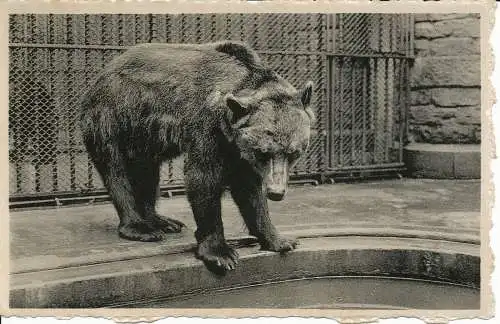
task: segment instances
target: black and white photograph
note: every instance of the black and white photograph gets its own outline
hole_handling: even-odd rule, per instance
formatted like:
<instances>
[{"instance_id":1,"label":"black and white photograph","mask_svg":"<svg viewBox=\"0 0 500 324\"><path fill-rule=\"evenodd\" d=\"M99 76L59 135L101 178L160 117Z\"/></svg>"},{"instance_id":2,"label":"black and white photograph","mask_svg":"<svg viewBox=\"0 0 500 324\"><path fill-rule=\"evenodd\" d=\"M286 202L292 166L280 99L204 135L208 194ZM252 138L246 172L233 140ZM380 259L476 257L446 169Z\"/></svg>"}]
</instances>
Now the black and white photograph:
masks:
<instances>
[{"instance_id":1,"label":"black and white photograph","mask_svg":"<svg viewBox=\"0 0 500 324\"><path fill-rule=\"evenodd\" d=\"M9 261L8 275L9 309L101 309L131 309L131 314L140 314L141 309L189 310L260 309L274 310L377 311L381 314L416 314L423 311L481 314L488 306L490 251L485 247L490 215L484 174L492 139L484 123L485 93L482 74L483 40L482 28L487 10L449 11L443 12L338 12L322 11L108 13L8 13L8 22L8 130L8 239Z\"/></svg>"}]
</instances>

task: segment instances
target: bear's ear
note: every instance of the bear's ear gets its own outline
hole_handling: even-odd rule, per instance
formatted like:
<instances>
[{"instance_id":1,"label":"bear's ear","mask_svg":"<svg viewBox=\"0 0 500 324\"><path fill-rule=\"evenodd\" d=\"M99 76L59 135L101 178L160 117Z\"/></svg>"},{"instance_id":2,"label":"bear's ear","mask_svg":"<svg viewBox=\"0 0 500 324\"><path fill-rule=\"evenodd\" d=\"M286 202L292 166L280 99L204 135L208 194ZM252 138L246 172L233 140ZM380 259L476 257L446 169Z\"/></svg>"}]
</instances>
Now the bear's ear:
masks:
<instances>
[{"instance_id":1,"label":"bear's ear","mask_svg":"<svg viewBox=\"0 0 500 324\"><path fill-rule=\"evenodd\" d=\"M313 82L312 81L308 81L310 82L307 82L304 88L301 92L301 103L302 103L304 107L308 107L311 101L312 93Z\"/></svg>"},{"instance_id":2,"label":"bear's ear","mask_svg":"<svg viewBox=\"0 0 500 324\"><path fill-rule=\"evenodd\" d=\"M232 123L236 122L248 114L248 108L247 104L244 103L244 100L238 99L231 94L227 94L225 99L226 101L226 105L228 106L232 113Z\"/></svg>"}]
</instances>

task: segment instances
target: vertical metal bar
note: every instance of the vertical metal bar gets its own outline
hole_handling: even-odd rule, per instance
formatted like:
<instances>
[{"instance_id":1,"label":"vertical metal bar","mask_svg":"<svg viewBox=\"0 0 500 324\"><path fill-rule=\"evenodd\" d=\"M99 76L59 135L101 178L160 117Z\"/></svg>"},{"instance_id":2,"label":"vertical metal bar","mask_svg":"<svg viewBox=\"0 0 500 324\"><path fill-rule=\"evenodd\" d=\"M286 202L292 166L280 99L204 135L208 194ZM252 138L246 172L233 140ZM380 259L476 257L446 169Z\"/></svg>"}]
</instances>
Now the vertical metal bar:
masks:
<instances>
[{"instance_id":1,"label":"vertical metal bar","mask_svg":"<svg viewBox=\"0 0 500 324\"><path fill-rule=\"evenodd\" d=\"M166 43L171 43L172 41L172 36L173 24L172 19L170 15L167 15L166 18L165 24L166 36L165 34Z\"/></svg>"},{"instance_id":2,"label":"vertical metal bar","mask_svg":"<svg viewBox=\"0 0 500 324\"><path fill-rule=\"evenodd\" d=\"M332 15L328 14L320 15L320 19L324 20L324 33L323 38L325 42L324 46L327 53L324 57L325 62L326 74L326 110L324 115L326 118L327 135L325 139L325 156L326 159L325 164L326 169L330 168L332 167L333 141L333 128L332 93L333 81L332 79L333 57L327 54L331 51L331 36L333 33L331 30L331 25Z\"/></svg>"},{"instance_id":3,"label":"vertical metal bar","mask_svg":"<svg viewBox=\"0 0 500 324\"><path fill-rule=\"evenodd\" d=\"M409 44L410 40L410 32L409 28L410 20L409 22L410 17L411 16L407 15L404 17L406 18L404 22L404 40L405 52L405 56L409 56L410 54L410 48Z\"/></svg>"},{"instance_id":4,"label":"vertical metal bar","mask_svg":"<svg viewBox=\"0 0 500 324\"><path fill-rule=\"evenodd\" d=\"M389 158L389 144L390 140L388 140L389 135L390 137L389 126L389 89L388 85L389 69L389 59L385 58L384 75L385 75L384 82L384 125L385 141L384 145L385 153L385 162L387 162Z\"/></svg>"},{"instance_id":5,"label":"vertical metal bar","mask_svg":"<svg viewBox=\"0 0 500 324\"><path fill-rule=\"evenodd\" d=\"M178 34L172 33L172 38L176 40L174 42L184 43L185 41L184 35L185 21L186 15L184 14L180 14L179 18L175 20L177 21L179 25L178 28Z\"/></svg>"},{"instance_id":6,"label":"vertical metal bar","mask_svg":"<svg viewBox=\"0 0 500 324\"><path fill-rule=\"evenodd\" d=\"M321 82L317 82L316 88L321 92L321 102L316 99L317 106L321 105L322 109L318 109L321 114L322 125L326 128L328 128L328 124L329 116L328 118L329 97L328 93L329 81L328 82L329 74L329 64L328 55L322 55L318 57L314 56L313 58L318 58L321 60L318 67L322 70L317 70L315 76ZM317 37L317 45L316 50L321 52L326 50L328 41L327 34L328 36L327 17L324 15L315 13ZM318 131L318 136L320 139L320 158L318 162L318 171L323 172L328 168L328 136L325 136L325 132L319 133Z\"/></svg>"},{"instance_id":7,"label":"vertical metal bar","mask_svg":"<svg viewBox=\"0 0 500 324\"><path fill-rule=\"evenodd\" d=\"M394 27L393 18L393 14L388 14L388 28L389 46L389 50L387 51L392 52L393 50L394 43L393 40Z\"/></svg>"},{"instance_id":8,"label":"vertical metal bar","mask_svg":"<svg viewBox=\"0 0 500 324\"><path fill-rule=\"evenodd\" d=\"M101 32L100 37L101 35L100 43L103 45L107 45L106 42L105 34L107 33L107 29L106 16L104 15L100 15L101 23ZM101 57L101 61L102 65L101 68L103 68L105 64L106 61L105 54L104 50L100 50L102 51L99 51Z\"/></svg>"},{"instance_id":9,"label":"vertical metal bar","mask_svg":"<svg viewBox=\"0 0 500 324\"><path fill-rule=\"evenodd\" d=\"M378 81L379 68L378 63L380 59L378 58L373 58L373 80L372 78L373 83L372 87L373 91L372 102L372 111L373 133L373 160L375 163L379 161L378 156L378 146L377 148L378 140L378 135L380 126L378 120L378 99L379 95L378 90L379 90Z\"/></svg>"},{"instance_id":10,"label":"vertical metal bar","mask_svg":"<svg viewBox=\"0 0 500 324\"><path fill-rule=\"evenodd\" d=\"M67 109L68 126L69 144L69 150L70 180L70 187L72 191L76 190L76 174L75 151L75 141L74 137L75 133L74 123L72 121L72 111L69 109ZM66 15L67 27L67 35L68 43L73 43L73 28L75 28L72 15ZM72 84L73 82L72 77L67 74L72 72L68 71L66 73L67 82L66 83L66 93L70 89L74 88ZM68 62L68 66L72 66L73 62L71 62L71 55L68 56L68 52L66 52Z\"/></svg>"},{"instance_id":11,"label":"vertical metal bar","mask_svg":"<svg viewBox=\"0 0 500 324\"><path fill-rule=\"evenodd\" d=\"M356 103L356 93L355 88L356 90L355 77L355 60L351 58L350 62L351 72L351 163L349 164L353 165L355 163L356 159L356 149L355 145L356 129L355 115Z\"/></svg>"},{"instance_id":12,"label":"vertical metal bar","mask_svg":"<svg viewBox=\"0 0 500 324\"><path fill-rule=\"evenodd\" d=\"M224 15L226 15L225 24L226 35L226 39L231 39L231 18L229 13L228 13Z\"/></svg>"},{"instance_id":13,"label":"vertical metal bar","mask_svg":"<svg viewBox=\"0 0 500 324\"><path fill-rule=\"evenodd\" d=\"M59 128L59 118L52 117L57 121L53 127L55 127L55 136L52 140L56 141L56 145L54 145L56 152L53 152L51 164L52 182L52 191L57 191L58 185L58 176L57 159L59 155L57 143L57 140L59 136L58 130ZM54 98L55 91L54 90L54 76L55 66L53 58L54 51L49 51L49 64L50 68L49 79L49 91L51 98ZM49 43L55 43L54 21L52 13L51 15L50 13L48 22L49 26ZM56 111L56 116L60 115L58 111ZM54 109L58 110L58 107L54 107Z\"/></svg>"},{"instance_id":14,"label":"vertical metal bar","mask_svg":"<svg viewBox=\"0 0 500 324\"><path fill-rule=\"evenodd\" d=\"M35 118L35 129L33 130L34 134L32 143L34 144L35 153L34 151L35 158L33 162L35 170L35 192L40 192L41 182L41 165L42 161L40 161L41 149L40 145L43 137L40 131L40 127L43 121L41 116L42 112L39 106L41 102L35 102L35 113L30 116L26 116L26 118ZM33 48L31 58L34 63L34 68L31 77L36 79L29 82L42 81L37 79L43 75L40 70L42 66L41 62L43 55L34 55L38 50ZM31 33L33 42L43 41L44 35L39 35L44 31L39 31L40 22L36 14L32 15ZM40 86L45 88L45 83L40 82ZM43 91L43 89L38 89L38 91Z\"/></svg>"},{"instance_id":15,"label":"vertical metal bar","mask_svg":"<svg viewBox=\"0 0 500 324\"><path fill-rule=\"evenodd\" d=\"M343 151L344 147L343 128L343 114L344 92L344 87L343 82L344 78L343 73L344 66L344 62L345 56L344 58L343 56L339 58L340 61L339 72L340 102L338 106L339 110L339 135L340 145L339 143L340 148L339 153L339 162L343 167L344 163L344 156Z\"/></svg>"},{"instance_id":16,"label":"vertical metal bar","mask_svg":"<svg viewBox=\"0 0 500 324\"><path fill-rule=\"evenodd\" d=\"M22 74L20 69L18 69L18 64L15 58L17 55L14 53L20 53L19 49L11 49L9 53L9 116L9 121L14 118L19 117L12 113L11 107L14 107L12 97L12 90L16 85L16 78L20 78ZM14 165L16 176L15 183L15 191L16 193L20 191L20 166L18 162L19 158L18 144L19 142L17 134L10 126L9 129L9 133L12 132L12 137L14 148L13 153L9 152L9 157L12 155L14 159ZM19 23L17 24L21 25L21 20L24 24L24 15L17 15L14 20L14 24ZM22 31L20 31L20 40L24 42L24 35ZM19 26L20 29L23 26ZM13 74L16 72L17 70L17 74Z\"/></svg>"},{"instance_id":17,"label":"vertical metal bar","mask_svg":"<svg viewBox=\"0 0 500 324\"><path fill-rule=\"evenodd\" d=\"M23 160L23 152L19 149L20 145L20 132L22 128L18 127L14 133L13 131L13 139L15 147L14 155L16 175L16 192L22 192L22 184L23 180L22 175L22 163L19 162ZM20 115L20 107L16 107L16 115L12 117L18 120L22 118ZM21 79L24 78L25 72L22 68L19 68L19 75L16 76ZM25 50L18 54L23 55L27 51ZM9 103L13 102L13 98L9 98ZM15 86L19 87L20 80L19 80ZM19 106L19 101L17 103ZM14 76L11 77L14 79Z\"/></svg>"},{"instance_id":18,"label":"vertical metal bar","mask_svg":"<svg viewBox=\"0 0 500 324\"><path fill-rule=\"evenodd\" d=\"M22 79L24 72L19 66L19 57L16 61L15 57L24 53L17 49L10 49L9 76L9 122L20 119L19 112L19 107L14 106L15 102L19 105L15 100L19 95L19 94L13 99L13 88L19 88L19 81L15 79ZM12 131L12 137L14 148L13 152L9 152L9 158L12 156L14 160L14 165L16 177L15 182L15 191L16 193L21 191L22 178L21 175L21 165L19 162L22 153L19 149L19 126L15 131L9 124L9 136ZM24 23L24 15L20 15L16 18L23 18Z\"/></svg>"},{"instance_id":19,"label":"vertical metal bar","mask_svg":"<svg viewBox=\"0 0 500 324\"><path fill-rule=\"evenodd\" d=\"M330 15L327 15L331 17L331 26L330 24L331 31L330 33L332 38L331 51L333 53L335 53L337 50L336 45L337 47L336 40L336 33L337 35L336 28L336 21L337 15L335 14L329 14Z\"/></svg>"},{"instance_id":20,"label":"vertical metal bar","mask_svg":"<svg viewBox=\"0 0 500 324\"><path fill-rule=\"evenodd\" d=\"M25 159L28 152L26 151L18 151L18 155L16 159L16 181L19 192L23 192L23 183L26 181L23 177L23 165L25 165ZM20 69L22 77L20 78L19 83L22 84L24 78L25 78L29 75L29 71L33 71L33 64L30 56L32 49L26 48L23 52L23 56L24 70L22 66ZM23 26L24 32L24 42L29 43L31 42L32 36L33 15L29 14L24 14L26 15L22 15L24 22ZM16 134L16 146L19 147L19 143L21 140L26 138L20 134ZM18 118L29 118L22 115L22 107L18 107ZM23 148L27 148L28 143L24 143ZM22 127L18 132L22 131Z\"/></svg>"},{"instance_id":21,"label":"vertical metal bar","mask_svg":"<svg viewBox=\"0 0 500 324\"><path fill-rule=\"evenodd\" d=\"M201 40L201 18L200 14L196 14L196 15L193 20L194 34L194 41L195 43L199 43Z\"/></svg>"},{"instance_id":22,"label":"vertical metal bar","mask_svg":"<svg viewBox=\"0 0 500 324\"><path fill-rule=\"evenodd\" d=\"M123 46L126 43L125 38L124 28L125 22L124 16L122 14L118 14L117 17L116 26L117 24L117 34L118 40L117 42L119 46Z\"/></svg>"},{"instance_id":23,"label":"vertical metal bar","mask_svg":"<svg viewBox=\"0 0 500 324\"><path fill-rule=\"evenodd\" d=\"M245 31L245 27L247 27L247 21L244 14L239 14L239 18L240 24L239 22L240 28L240 40L245 42L247 33Z\"/></svg>"},{"instance_id":24,"label":"vertical metal bar","mask_svg":"<svg viewBox=\"0 0 500 324\"><path fill-rule=\"evenodd\" d=\"M149 33L148 42L150 43L157 40L157 23L156 18L158 17L154 14L148 14L148 29Z\"/></svg>"},{"instance_id":25,"label":"vertical metal bar","mask_svg":"<svg viewBox=\"0 0 500 324\"><path fill-rule=\"evenodd\" d=\"M399 34L400 41L399 39L400 45L399 43L400 48L398 50L398 54L402 48L404 50L403 55L407 55L406 49L406 45L404 39L404 35L406 30L405 27L405 20L406 15L404 14L403 13L400 17Z\"/></svg>"},{"instance_id":26,"label":"vertical metal bar","mask_svg":"<svg viewBox=\"0 0 500 324\"><path fill-rule=\"evenodd\" d=\"M365 61L365 64L363 64L363 68L362 91L362 119L363 123L362 130L362 162L364 166L367 162L366 160L367 142L367 124L366 119L367 99L366 100L367 92L367 83L369 63L368 61Z\"/></svg>"},{"instance_id":27,"label":"vertical metal bar","mask_svg":"<svg viewBox=\"0 0 500 324\"><path fill-rule=\"evenodd\" d=\"M252 34L253 40L253 44L251 45L255 46L259 44L259 42L258 35L261 33L257 32L259 29L258 21L259 17L259 14L253 14L253 36Z\"/></svg>"},{"instance_id":28,"label":"vertical metal bar","mask_svg":"<svg viewBox=\"0 0 500 324\"><path fill-rule=\"evenodd\" d=\"M133 26L134 44L137 44L141 42L140 33L140 15L134 13Z\"/></svg>"},{"instance_id":29,"label":"vertical metal bar","mask_svg":"<svg viewBox=\"0 0 500 324\"><path fill-rule=\"evenodd\" d=\"M410 105L410 82L407 81L410 80L411 75L411 70L409 64L409 59L405 59L405 86L406 90L405 97L404 116L405 138L405 144L409 137L408 130L408 112Z\"/></svg>"},{"instance_id":30,"label":"vertical metal bar","mask_svg":"<svg viewBox=\"0 0 500 324\"><path fill-rule=\"evenodd\" d=\"M327 98L328 134L326 141L328 146L328 157L327 155L328 163L328 167L331 168L333 167L334 157L334 139L335 141L334 132L335 127L334 104L334 85L335 87L333 76L334 66L334 60L333 56L327 56Z\"/></svg>"},{"instance_id":31,"label":"vertical metal bar","mask_svg":"<svg viewBox=\"0 0 500 324\"><path fill-rule=\"evenodd\" d=\"M383 16L382 14L378 14L378 18L379 18L377 29L378 43L378 49L376 49L380 52L383 52L382 46L383 26Z\"/></svg>"},{"instance_id":32,"label":"vertical metal bar","mask_svg":"<svg viewBox=\"0 0 500 324\"><path fill-rule=\"evenodd\" d=\"M300 58L305 59L305 61L303 65L309 67L313 64L311 61L310 56L300 57L298 56L300 55L293 55L294 60L293 61L294 66L300 66L302 65L298 62L302 62L304 61ZM319 156L316 160L317 161L311 161L311 159L308 159L307 169L310 170L313 168L317 170L320 166L321 157L321 153L320 151ZM283 56L283 60L284 62L287 57L288 56ZM321 111L319 111L320 116L321 118ZM320 123L321 123L321 119L318 119ZM307 73L309 73L309 70L307 70ZM317 81L315 85L316 87L317 85ZM313 91L314 93L314 88Z\"/></svg>"},{"instance_id":33,"label":"vertical metal bar","mask_svg":"<svg viewBox=\"0 0 500 324\"><path fill-rule=\"evenodd\" d=\"M391 22L392 28L391 26L392 37L391 37L393 44L391 51L393 53L398 53L398 26L399 28L397 17L398 19L398 15L396 14L392 14L391 18Z\"/></svg>"},{"instance_id":34,"label":"vertical metal bar","mask_svg":"<svg viewBox=\"0 0 500 324\"><path fill-rule=\"evenodd\" d=\"M94 186L93 181L93 173L94 173L92 161L88 157L87 162L87 188L91 190ZM89 59L88 50L85 50L84 54L84 58L85 66L82 72L83 73L84 73L85 84L88 85L89 83L89 77L88 73L87 68L89 65ZM88 15L85 15L84 22L84 40L85 44L89 44L89 19Z\"/></svg>"},{"instance_id":35,"label":"vertical metal bar","mask_svg":"<svg viewBox=\"0 0 500 324\"><path fill-rule=\"evenodd\" d=\"M210 39L211 41L215 41L216 40L217 30L217 16L216 14L212 14L210 17ZM255 31L253 34L253 37L255 37L257 33Z\"/></svg>"},{"instance_id":36,"label":"vertical metal bar","mask_svg":"<svg viewBox=\"0 0 500 324\"><path fill-rule=\"evenodd\" d=\"M392 69L392 85L393 83L392 99L393 105L392 103L391 124L391 132L390 130L391 136L390 138L391 142L391 149L395 149L395 137L397 133L395 127L396 129L396 119L395 121L397 114L398 113L393 110L399 109L398 102L397 98L399 90L398 88L399 86L397 70L397 59L393 58L392 60L393 64Z\"/></svg>"},{"instance_id":37,"label":"vertical metal bar","mask_svg":"<svg viewBox=\"0 0 500 324\"><path fill-rule=\"evenodd\" d=\"M403 162L403 157L404 137L404 133L405 111L405 107L402 98L404 98L403 91L403 84L405 83L404 74L406 59L399 59L399 71L398 94L399 121L399 162Z\"/></svg>"},{"instance_id":38,"label":"vertical metal bar","mask_svg":"<svg viewBox=\"0 0 500 324\"><path fill-rule=\"evenodd\" d=\"M414 54L414 18L413 14L409 14L409 18L410 36L409 44L410 48L410 55L413 56Z\"/></svg>"},{"instance_id":39,"label":"vertical metal bar","mask_svg":"<svg viewBox=\"0 0 500 324\"><path fill-rule=\"evenodd\" d=\"M50 81L52 72L50 68L51 66L51 49L43 49L40 54L43 60L40 67L41 77L43 81L45 96L48 96L47 108L42 115L40 112L40 119L41 123L38 124L40 137L38 140L39 149L37 154L40 154L39 169L38 174L39 182L39 189L36 191L48 190L52 190L47 188L43 189L41 186L43 182L48 184L51 182L50 179L45 180L42 171L46 169L41 167L50 166L50 177L52 180L52 171L54 151L54 147L51 145L44 146L44 138L51 144L55 142L54 133L52 133L55 129L54 119L55 111L54 103L51 91L51 83ZM40 39L39 42L46 44L50 43L50 38L51 36L49 22L50 14L46 14L44 15L39 15L39 21L38 26L39 32L43 35ZM44 131L43 123L44 119L47 122L48 128L47 127L48 134L43 135Z\"/></svg>"},{"instance_id":40,"label":"vertical metal bar","mask_svg":"<svg viewBox=\"0 0 500 324\"><path fill-rule=\"evenodd\" d=\"M340 45L338 45L338 51L341 52L344 50L344 41L343 37L344 37L343 33L344 15L345 14L339 14L339 41ZM336 26L333 27L336 29Z\"/></svg>"},{"instance_id":41,"label":"vertical metal bar","mask_svg":"<svg viewBox=\"0 0 500 324\"><path fill-rule=\"evenodd\" d=\"M409 80L411 80L411 74L412 72L410 66L410 59L406 57L405 62L405 85L406 87L405 104L404 112L405 116L405 125L404 123L405 131L405 144L408 140L409 136L408 121L408 116L410 104L410 84ZM409 30L410 28L409 36L410 40L409 41L410 52L409 54L412 58L414 55L414 14L409 14Z\"/></svg>"},{"instance_id":42,"label":"vertical metal bar","mask_svg":"<svg viewBox=\"0 0 500 324\"><path fill-rule=\"evenodd\" d=\"M19 163L19 158L21 157L16 157L15 165L16 175L16 192L22 192L22 163Z\"/></svg>"}]
</instances>

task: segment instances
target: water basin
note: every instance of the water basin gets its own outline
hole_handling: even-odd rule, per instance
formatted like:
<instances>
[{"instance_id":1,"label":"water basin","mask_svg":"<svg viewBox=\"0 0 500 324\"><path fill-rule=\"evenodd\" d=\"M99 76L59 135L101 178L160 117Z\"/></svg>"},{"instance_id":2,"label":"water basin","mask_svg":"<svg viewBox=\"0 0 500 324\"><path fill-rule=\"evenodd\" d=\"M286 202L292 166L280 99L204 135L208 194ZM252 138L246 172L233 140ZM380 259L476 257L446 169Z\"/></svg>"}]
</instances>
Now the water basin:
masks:
<instances>
[{"instance_id":1,"label":"water basin","mask_svg":"<svg viewBox=\"0 0 500 324\"><path fill-rule=\"evenodd\" d=\"M338 277L318 277L280 281L269 283L242 286L216 290L202 293L148 302L135 307L170 308L310 308L335 309L463 309L478 309L480 305L480 291L470 287L444 282L415 279L387 277L355 276L340 276Z\"/></svg>"}]
</instances>

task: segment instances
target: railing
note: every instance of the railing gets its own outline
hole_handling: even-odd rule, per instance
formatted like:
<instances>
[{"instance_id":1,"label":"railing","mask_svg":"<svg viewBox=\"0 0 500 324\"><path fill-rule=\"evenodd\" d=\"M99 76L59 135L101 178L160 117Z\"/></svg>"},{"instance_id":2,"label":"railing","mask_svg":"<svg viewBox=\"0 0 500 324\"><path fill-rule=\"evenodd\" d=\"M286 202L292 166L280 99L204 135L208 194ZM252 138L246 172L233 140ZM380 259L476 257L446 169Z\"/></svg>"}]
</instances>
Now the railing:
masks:
<instances>
[{"instance_id":1,"label":"railing","mask_svg":"<svg viewBox=\"0 0 500 324\"><path fill-rule=\"evenodd\" d=\"M354 178L400 171L404 168L402 152L406 139L410 68L413 60L413 19L411 15L389 14L204 14L182 15L56 15L10 15L9 120L10 195L12 208L28 202L37 203L67 199L79 200L83 197L100 197L106 195L101 181L83 147L76 121L78 98L106 62L133 44L145 42L198 43L227 39L245 41L255 48L269 65L299 88L309 79L315 82L313 104L317 117L316 132L309 150L292 171L292 179L301 182L322 182L332 178ZM162 186L167 194L182 190L182 159L166 162L162 170Z\"/></svg>"}]
</instances>

